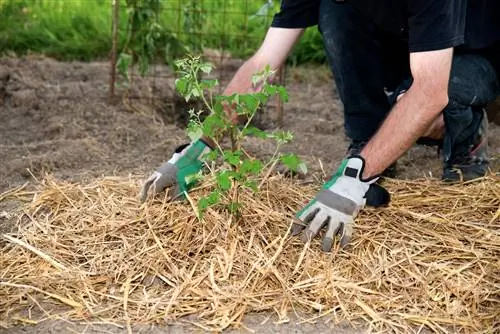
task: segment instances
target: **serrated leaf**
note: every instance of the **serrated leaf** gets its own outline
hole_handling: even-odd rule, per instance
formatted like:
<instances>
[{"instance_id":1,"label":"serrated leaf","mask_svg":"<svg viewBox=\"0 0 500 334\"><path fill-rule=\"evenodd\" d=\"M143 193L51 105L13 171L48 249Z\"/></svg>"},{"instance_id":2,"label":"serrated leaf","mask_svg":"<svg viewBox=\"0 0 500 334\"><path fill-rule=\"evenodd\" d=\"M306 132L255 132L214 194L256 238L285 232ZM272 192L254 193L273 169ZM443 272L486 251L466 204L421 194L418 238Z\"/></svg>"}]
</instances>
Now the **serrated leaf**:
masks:
<instances>
[{"instance_id":1,"label":"serrated leaf","mask_svg":"<svg viewBox=\"0 0 500 334\"><path fill-rule=\"evenodd\" d=\"M252 180L247 180L244 184L244 186L250 189L254 192L258 192L258 186L256 182Z\"/></svg>"},{"instance_id":2,"label":"serrated leaf","mask_svg":"<svg viewBox=\"0 0 500 334\"><path fill-rule=\"evenodd\" d=\"M217 187L223 191L226 191L230 189L232 185L232 183L228 172L226 171L224 171L216 175L216 177Z\"/></svg>"},{"instance_id":3,"label":"serrated leaf","mask_svg":"<svg viewBox=\"0 0 500 334\"><path fill-rule=\"evenodd\" d=\"M214 104L213 109L215 114L221 115L224 109L221 101L219 100Z\"/></svg>"},{"instance_id":4,"label":"serrated leaf","mask_svg":"<svg viewBox=\"0 0 500 334\"><path fill-rule=\"evenodd\" d=\"M258 86L262 80L262 76L259 74L254 74L252 77L252 83L254 87Z\"/></svg>"},{"instance_id":5,"label":"serrated leaf","mask_svg":"<svg viewBox=\"0 0 500 334\"><path fill-rule=\"evenodd\" d=\"M203 132L204 135L208 137L214 137L217 131L226 130L226 126L225 121L221 119L220 115L212 113L208 116L205 119L202 124Z\"/></svg>"},{"instance_id":6,"label":"serrated leaf","mask_svg":"<svg viewBox=\"0 0 500 334\"><path fill-rule=\"evenodd\" d=\"M190 127L188 126L187 130L187 134L191 141L195 141L199 139L203 136L203 131L201 127L202 126L195 125L197 126Z\"/></svg>"},{"instance_id":7,"label":"serrated leaf","mask_svg":"<svg viewBox=\"0 0 500 334\"><path fill-rule=\"evenodd\" d=\"M279 86L277 89L281 100L284 102L288 102L289 96L287 90L283 87Z\"/></svg>"},{"instance_id":8,"label":"serrated leaf","mask_svg":"<svg viewBox=\"0 0 500 334\"><path fill-rule=\"evenodd\" d=\"M218 85L218 81L216 80L201 80L200 85L202 89L211 89L217 86Z\"/></svg>"},{"instance_id":9,"label":"serrated leaf","mask_svg":"<svg viewBox=\"0 0 500 334\"><path fill-rule=\"evenodd\" d=\"M192 184L196 183L201 180L203 179L203 175L201 171L200 172L193 174L186 175L184 179L187 185L188 184Z\"/></svg>"},{"instance_id":10,"label":"serrated leaf","mask_svg":"<svg viewBox=\"0 0 500 334\"><path fill-rule=\"evenodd\" d=\"M265 139L269 137L269 135L268 133L253 126L248 126L242 130L242 135L245 136L254 136L258 138Z\"/></svg>"},{"instance_id":11,"label":"serrated leaf","mask_svg":"<svg viewBox=\"0 0 500 334\"><path fill-rule=\"evenodd\" d=\"M223 155L224 161L226 161L228 163L233 166L239 166L241 161L241 152L237 151L232 151L226 150L228 151L224 151Z\"/></svg>"},{"instance_id":12,"label":"serrated leaf","mask_svg":"<svg viewBox=\"0 0 500 334\"><path fill-rule=\"evenodd\" d=\"M302 162L298 164L298 170L303 174L307 174L308 170L307 166L305 162Z\"/></svg>"},{"instance_id":13,"label":"serrated leaf","mask_svg":"<svg viewBox=\"0 0 500 334\"><path fill-rule=\"evenodd\" d=\"M191 92L192 96L197 97L201 97L203 93L200 89L201 88L199 88L195 86L194 85L191 89Z\"/></svg>"},{"instance_id":14,"label":"serrated leaf","mask_svg":"<svg viewBox=\"0 0 500 334\"><path fill-rule=\"evenodd\" d=\"M288 153L289 154L284 154L280 155L279 160L289 169L293 171L297 171L298 168L300 163L302 162L298 156L294 154Z\"/></svg>"},{"instance_id":15,"label":"serrated leaf","mask_svg":"<svg viewBox=\"0 0 500 334\"><path fill-rule=\"evenodd\" d=\"M203 197L198 200L198 209L199 211L203 211L207 209L209 206L209 202L207 197Z\"/></svg>"},{"instance_id":16,"label":"serrated leaf","mask_svg":"<svg viewBox=\"0 0 500 334\"><path fill-rule=\"evenodd\" d=\"M243 94L245 95L240 95L240 106L241 104L245 111L244 113L247 114L253 115L257 110L260 104L260 100L258 98L251 94Z\"/></svg>"},{"instance_id":17,"label":"serrated leaf","mask_svg":"<svg viewBox=\"0 0 500 334\"><path fill-rule=\"evenodd\" d=\"M278 91L277 87L273 85L266 85L263 90L266 94L270 96L275 95Z\"/></svg>"},{"instance_id":18,"label":"serrated leaf","mask_svg":"<svg viewBox=\"0 0 500 334\"><path fill-rule=\"evenodd\" d=\"M210 193L207 198L208 202L209 205L212 206L219 203L220 199L220 194L216 191L214 191Z\"/></svg>"},{"instance_id":19,"label":"serrated leaf","mask_svg":"<svg viewBox=\"0 0 500 334\"><path fill-rule=\"evenodd\" d=\"M214 161L216 160L218 155L218 151L217 150L213 150L203 155L201 158L204 161Z\"/></svg>"},{"instance_id":20,"label":"serrated leaf","mask_svg":"<svg viewBox=\"0 0 500 334\"><path fill-rule=\"evenodd\" d=\"M258 174L262 171L263 165L261 161L257 159L245 159L244 161L243 159L240 169L241 173L248 174L248 173L253 174Z\"/></svg>"},{"instance_id":21,"label":"serrated leaf","mask_svg":"<svg viewBox=\"0 0 500 334\"><path fill-rule=\"evenodd\" d=\"M262 105L265 105L269 99L269 97L265 94L261 92L257 93L252 94L259 100Z\"/></svg>"},{"instance_id":22,"label":"serrated leaf","mask_svg":"<svg viewBox=\"0 0 500 334\"><path fill-rule=\"evenodd\" d=\"M281 130L273 132L272 137L277 141L279 145L285 144L293 140L294 138L293 133L289 131L282 131Z\"/></svg>"},{"instance_id":23,"label":"serrated leaf","mask_svg":"<svg viewBox=\"0 0 500 334\"><path fill-rule=\"evenodd\" d=\"M175 87L179 94L183 95L186 94L188 87L188 82L186 79L182 78L179 78L175 80Z\"/></svg>"},{"instance_id":24,"label":"serrated leaf","mask_svg":"<svg viewBox=\"0 0 500 334\"><path fill-rule=\"evenodd\" d=\"M205 73L208 74L212 71L213 67L213 65L209 63L204 63L200 65L200 70Z\"/></svg>"}]
</instances>

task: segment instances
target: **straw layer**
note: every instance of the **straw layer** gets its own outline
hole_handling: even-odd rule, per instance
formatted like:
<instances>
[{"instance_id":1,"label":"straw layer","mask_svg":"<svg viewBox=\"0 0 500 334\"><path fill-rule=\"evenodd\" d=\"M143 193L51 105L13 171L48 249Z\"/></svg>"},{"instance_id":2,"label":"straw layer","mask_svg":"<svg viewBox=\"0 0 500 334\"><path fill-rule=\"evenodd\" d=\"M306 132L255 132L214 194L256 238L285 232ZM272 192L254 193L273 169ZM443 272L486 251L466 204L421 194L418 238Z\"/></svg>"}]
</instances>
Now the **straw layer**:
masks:
<instances>
[{"instance_id":1,"label":"straw layer","mask_svg":"<svg viewBox=\"0 0 500 334\"><path fill-rule=\"evenodd\" d=\"M204 329L220 330L240 323L246 313L271 309L283 322L291 312L311 311L307 316L316 320L328 316L336 320L365 320L373 331L414 332L426 328L436 332L454 332L492 333L500 331L500 177L493 176L465 185L444 185L436 181L385 181L393 196L391 207L383 209L365 209L357 218L352 246L345 251L322 252L319 237L306 246L297 238L288 235L292 215L317 191L318 185L306 185L276 176L265 181L259 194L241 190L237 196L244 207L238 217L219 207L209 209L200 221L191 205L201 196L210 191L210 183L190 194L190 201L170 203L160 198L141 205L137 198L138 180L122 178L107 178L88 184L69 183L49 178L44 181L19 219L17 233L3 236L0 240L0 324L7 326L19 321L23 310L37 310L41 317L34 319L24 315L23 322L49 318L63 307L72 320L97 319L104 322L137 323L169 322L194 313ZM5 197L17 196L14 191Z\"/></svg>"}]
</instances>

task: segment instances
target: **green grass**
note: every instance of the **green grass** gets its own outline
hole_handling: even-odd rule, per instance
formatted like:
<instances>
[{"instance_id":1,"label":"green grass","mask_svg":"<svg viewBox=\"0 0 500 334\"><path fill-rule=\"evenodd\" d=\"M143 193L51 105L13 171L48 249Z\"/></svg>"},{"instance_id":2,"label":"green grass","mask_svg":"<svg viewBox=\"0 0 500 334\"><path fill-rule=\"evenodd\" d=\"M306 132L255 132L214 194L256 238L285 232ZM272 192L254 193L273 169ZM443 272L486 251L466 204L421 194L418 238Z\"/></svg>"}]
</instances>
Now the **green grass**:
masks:
<instances>
[{"instance_id":1,"label":"green grass","mask_svg":"<svg viewBox=\"0 0 500 334\"><path fill-rule=\"evenodd\" d=\"M108 57L111 46L111 0L0 0L0 53L13 52L17 54L40 53L62 60L78 60L89 61ZM165 0L161 18L161 25L170 30L185 46L194 47L224 48L237 57L249 57L260 44L275 12L279 9L279 0L274 0L274 7L268 9L267 15L255 15L266 1L262 0L199 0L194 2L199 7L189 7L193 2L185 0ZM321 39L316 28L310 28L306 33L290 58L291 62L297 64L305 62L325 62ZM123 45L126 35L127 14L125 0L121 0L119 46Z\"/></svg>"}]
</instances>

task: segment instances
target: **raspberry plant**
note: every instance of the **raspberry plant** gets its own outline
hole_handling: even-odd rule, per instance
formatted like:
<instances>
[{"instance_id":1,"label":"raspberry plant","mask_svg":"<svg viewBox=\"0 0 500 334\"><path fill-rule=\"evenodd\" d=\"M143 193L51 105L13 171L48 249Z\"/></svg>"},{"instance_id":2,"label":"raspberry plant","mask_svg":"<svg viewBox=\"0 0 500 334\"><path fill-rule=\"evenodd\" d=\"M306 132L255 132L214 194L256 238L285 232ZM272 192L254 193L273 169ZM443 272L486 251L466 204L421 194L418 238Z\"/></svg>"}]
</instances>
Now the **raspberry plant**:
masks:
<instances>
[{"instance_id":1,"label":"raspberry plant","mask_svg":"<svg viewBox=\"0 0 500 334\"><path fill-rule=\"evenodd\" d=\"M294 154L280 152L281 146L293 140L293 134L289 131L278 130L270 132L263 131L251 125L252 120L260 108L266 105L270 98L277 96L284 102L288 102L288 93L284 87L269 83L274 73L268 66L262 72L254 74L252 81L256 92L247 94L217 95L213 92L219 84L215 79L203 79L202 74L208 75L213 69L213 65L202 61L199 56L190 56L175 62L178 77L175 82L176 90L188 101L194 98L200 99L206 109L198 110L190 110L190 120L187 128L187 132L192 141L204 136L210 138L215 142L215 149L204 157L207 162L214 162L218 157L222 158L222 166L213 171L215 178L215 189L209 194L198 201L198 210L200 215L210 206L223 205L233 213L237 212L240 205L237 200L238 191L243 187L255 192L259 190L258 180L264 177L280 162L292 171L306 173L307 169L299 157ZM249 136L253 136L274 141L276 145L273 155L266 162L249 155L241 146L244 139ZM243 124L234 124L225 111L228 107L241 118L246 120ZM231 148L223 148L222 141L225 134L230 134L231 140ZM201 173L193 178L202 178ZM202 120L202 114L207 114Z\"/></svg>"}]
</instances>

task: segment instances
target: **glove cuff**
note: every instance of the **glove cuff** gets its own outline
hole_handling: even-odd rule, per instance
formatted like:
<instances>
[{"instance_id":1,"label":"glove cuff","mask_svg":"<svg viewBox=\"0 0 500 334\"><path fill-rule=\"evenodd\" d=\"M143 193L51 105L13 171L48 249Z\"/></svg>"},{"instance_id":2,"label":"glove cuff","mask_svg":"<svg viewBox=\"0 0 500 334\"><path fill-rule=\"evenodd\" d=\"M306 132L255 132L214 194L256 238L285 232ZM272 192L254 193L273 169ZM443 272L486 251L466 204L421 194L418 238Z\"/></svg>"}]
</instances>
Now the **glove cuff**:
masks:
<instances>
[{"instance_id":1,"label":"glove cuff","mask_svg":"<svg viewBox=\"0 0 500 334\"><path fill-rule=\"evenodd\" d=\"M365 183L371 184L375 182L380 178L380 174L378 174L369 178L365 179L362 177L365 166L365 159L357 154L353 154L346 158L345 162L342 164L344 167L342 172L341 170L341 174L347 177L351 177L359 180Z\"/></svg>"}]
</instances>

